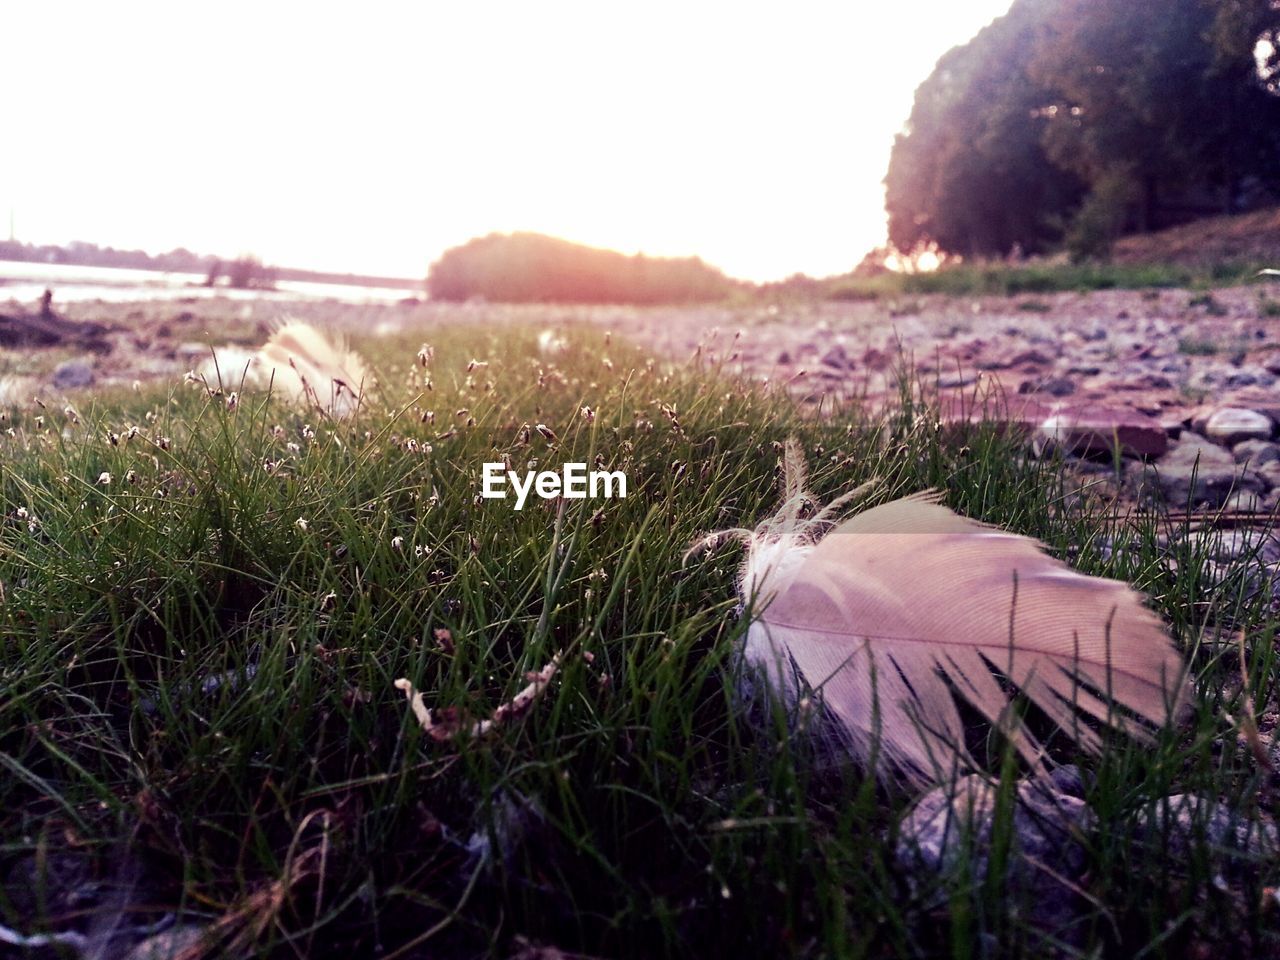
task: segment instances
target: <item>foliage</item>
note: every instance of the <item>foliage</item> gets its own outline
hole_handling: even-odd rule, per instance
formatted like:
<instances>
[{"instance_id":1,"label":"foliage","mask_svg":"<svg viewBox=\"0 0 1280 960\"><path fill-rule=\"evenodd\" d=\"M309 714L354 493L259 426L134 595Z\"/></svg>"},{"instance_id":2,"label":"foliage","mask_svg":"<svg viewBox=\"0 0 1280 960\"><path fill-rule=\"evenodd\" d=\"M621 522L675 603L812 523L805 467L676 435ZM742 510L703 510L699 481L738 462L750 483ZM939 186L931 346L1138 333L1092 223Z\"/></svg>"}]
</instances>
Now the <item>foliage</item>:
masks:
<instances>
[{"instance_id":1,"label":"foliage","mask_svg":"<svg viewBox=\"0 0 1280 960\"><path fill-rule=\"evenodd\" d=\"M1032 115L1047 100L1049 93L1026 75L1030 61L1054 5L1034 0L1016 0L1008 14L992 23L968 44L949 51L918 90L905 133L896 138L885 183L890 240L897 249L907 253L933 242L944 250L969 256L1005 254L1016 246L1027 252L1042 251L1058 236L1057 225L1082 195L1082 183L1074 176L1051 165L1040 142L1040 125Z\"/></svg>"},{"instance_id":2,"label":"foliage","mask_svg":"<svg viewBox=\"0 0 1280 960\"><path fill-rule=\"evenodd\" d=\"M1073 217L1063 242L1073 264L1093 258L1107 259L1124 226L1129 205L1134 195L1132 174L1127 166L1122 166L1103 176L1084 200Z\"/></svg>"},{"instance_id":3,"label":"foliage","mask_svg":"<svg viewBox=\"0 0 1280 960\"><path fill-rule=\"evenodd\" d=\"M447 250L429 269L427 291L433 299L455 301L476 298L494 302L533 303L537 302L642 304L683 303L723 300L739 285L697 258L653 258L588 247L534 233L499 234L495 233Z\"/></svg>"},{"instance_id":4,"label":"foliage","mask_svg":"<svg viewBox=\"0 0 1280 960\"><path fill-rule=\"evenodd\" d=\"M1280 190L1280 99L1275 86L1275 54L1260 66L1254 54L1260 42L1280 35L1280 9L1268 0L1150 0L1016 0L1009 11L966 44L947 53L918 91L908 128L896 141L886 181L891 241L904 252L932 242L949 252L970 256L1043 249L1069 221L1073 254L1105 252L1116 219L1126 228L1150 229L1204 205L1204 199L1169 206L1169 198L1217 195L1220 209L1237 210L1246 188ZM1132 191L1120 212L1117 198Z\"/></svg>"}]
</instances>

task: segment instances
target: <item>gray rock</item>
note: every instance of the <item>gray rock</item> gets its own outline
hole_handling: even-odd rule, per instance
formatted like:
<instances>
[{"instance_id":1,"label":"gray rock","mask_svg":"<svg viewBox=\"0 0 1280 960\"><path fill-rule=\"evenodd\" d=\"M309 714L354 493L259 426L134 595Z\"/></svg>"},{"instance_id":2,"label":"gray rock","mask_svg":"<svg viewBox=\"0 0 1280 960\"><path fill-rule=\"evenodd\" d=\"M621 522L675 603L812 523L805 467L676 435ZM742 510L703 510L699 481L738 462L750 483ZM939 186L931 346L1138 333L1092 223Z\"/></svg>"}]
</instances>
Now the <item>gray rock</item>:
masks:
<instances>
[{"instance_id":1,"label":"gray rock","mask_svg":"<svg viewBox=\"0 0 1280 960\"><path fill-rule=\"evenodd\" d=\"M1241 490L1228 497L1221 506L1225 512L1264 512L1270 510L1272 503L1267 494L1251 490Z\"/></svg>"},{"instance_id":2,"label":"gray rock","mask_svg":"<svg viewBox=\"0 0 1280 960\"><path fill-rule=\"evenodd\" d=\"M68 360L58 365L52 376L52 384L59 389L70 389L87 387L93 385L96 380L96 375L91 364L81 360Z\"/></svg>"},{"instance_id":3,"label":"gray rock","mask_svg":"<svg viewBox=\"0 0 1280 960\"><path fill-rule=\"evenodd\" d=\"M1204 432L1207 437L1225 445L1231 446L1246 440L1266 440L1271 437L1273 426L1270 417L1256 411L1235 407L1223 407L1213 412L1206 421Z\"/></svg>"},{"instance_id":4,"label":"gray rock","mask_svg":"<svg viewBox=\"0 0 1280 960\"><path fill-rule=\"evenodd\" d=\"M207 932L204 927L186 924L181 924L149 937L136 945L125 956L125 960L173 960L191 952L204 945ZM208 951L201 951L197 956L206 956Z\"/></svg>"},{"instance_id":5,"label":"gray rock","mask_svg":"<svg viewBox=\"0 0 1280 960\"><path fill-rule=\"evenodd\" d=\"M834 344L821 358L821 363L839 370L852 370L855 366L854 361L849 357L842 344Z\"/></svg>"},{"instance_id":6,"label":"gray rock","mask_svg":"<svg viewBox=\"0 0 1280 960\"><path fill-rule=\"evenodd\" d=\"M190 363L211 356L210 344L191 341L182 343L174 349L174 354L177 359Z\"/></svg>"},{"instance_id":7,"label":"gray rock","mask_svg":"<svg viewBox=\"0 0 1280 960\"><path fill-rule=\"evenodd\" d=\"M1038 386L1040 391L1056 397L1066 396L1072 394L1076 391L1076 384L1070 377L1060 376L1047 379Z\"/></svg>"},{"instance_id":8,"label":"gray rock","mask_svg":"<svg viewBox=\"0 0 1280 960\"><path fill-rule=\"evenodd\" d=\"M1256 439L1251 439L1236 443L1232 447L1232 454L1237 463L1246 463L1255 468L1259 468L1266 464L1280 460L1280 445L1266 440Z\"/></svg>"},{"instance_id":9,"label":"gray rock","mask_svg":"<svg viewBox=\"0 0 1280 960\"><path fill-rule=\"evenodd\" d=\"M1240 528L1232 530L1218 530L1209 535L1208 547L1210 556L1215 560L1227 562L1251 555L1256 555L1270 538L1265 531Z\"/></svg>"},{"instance_id":10,"label":"gray rock","mask_svg":"<svg viewBox=\"0 0 1280 960\"><path fill-rule=\"evenodd\" d=\"M1142 486L1159 492L1168 503L1176 508L1207 503L1214 507L1220 506L1231 494L1240 490L1259 490L1263 484L1253 472L1245 474L1235 462L1229 451L1194 434L1184 434L1159 461L1155 468L1142 470L1138 478Z\"/></svg>"},{"instance_id":11,"label":"gray rock","mask_svg":"<svg viewBox=\"0 0 1280 960\"><path fill-rule=\"evenodd\" d=\"M1042 781L1022 781L1017 784L1012 816L1013 848L1006 867L1009 890L1019 898L1011 907L1026 910L1029 923L1047 933L1070 937L1069 928L1087 906L1072 887L1086 870L1086 856L1079 839L1093 828L1096 818L1083 800ZM981 882L986 876L990 859L989 849L995 813L996 788L977 774L959 778L953 786L934 788L916 801L901 823L894 859L914 882L930 875L944 877L967 862L972 882ZM1074 790L1083 787L1064 774L1064 784Z\"/></svg>"},{"instance_id":12,"label":"gray rock","mask_svg":"<svg viewBox=\"0 0 1280 960\"><path fill-rule=\"evenodd\" d=\"M1280 461L1274 461L1263 464L1254 471L1263 483L1268 487L1273 488L1280 487Z\"/></svg>"},{"instance_id":13,"label":"gray rock","mask_svg":"<svg viewBox=\"0 0 1280 960\"><path fill-rule=\"evenodd\" d=\"M1138 834L1149 842L1159 844L1175 857L1186 858L1206 843L1212 857L1235 861L1252 860L1262 862L1275 857L1280 850L1280 833L1272 820L1251 817L1213 799L1192 794L1176 794L1164 798L1139 814L1137 822Z\"/></svg>"}]
</instances>

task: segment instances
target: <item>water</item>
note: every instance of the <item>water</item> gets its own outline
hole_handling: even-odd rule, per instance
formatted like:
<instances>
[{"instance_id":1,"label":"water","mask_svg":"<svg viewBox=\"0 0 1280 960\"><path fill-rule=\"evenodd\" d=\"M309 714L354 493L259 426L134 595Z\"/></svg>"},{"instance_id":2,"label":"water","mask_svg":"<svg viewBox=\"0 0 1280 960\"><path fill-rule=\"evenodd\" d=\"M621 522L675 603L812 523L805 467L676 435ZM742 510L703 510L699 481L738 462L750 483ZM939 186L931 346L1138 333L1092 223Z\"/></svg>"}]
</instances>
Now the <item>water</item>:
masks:
<instances>
[{"instance_id":1,"label":"water","mask_svg":"<svg viewBox=\"0 0 1280 960\"><path fill-rule=\"evenodd\" d=\"M275 291L235 290L224 286L204 287L205 274L0 260L0 302L11 300L29 304L40 299L45 289L53 290L55 302L98 300L117 302L147 300L223 297L234 299L317 300L337 300L353 303L393 303L405 298L424 296L421 288L370 287L344 284L279 280Z\"/></svg>"}]
</instances>

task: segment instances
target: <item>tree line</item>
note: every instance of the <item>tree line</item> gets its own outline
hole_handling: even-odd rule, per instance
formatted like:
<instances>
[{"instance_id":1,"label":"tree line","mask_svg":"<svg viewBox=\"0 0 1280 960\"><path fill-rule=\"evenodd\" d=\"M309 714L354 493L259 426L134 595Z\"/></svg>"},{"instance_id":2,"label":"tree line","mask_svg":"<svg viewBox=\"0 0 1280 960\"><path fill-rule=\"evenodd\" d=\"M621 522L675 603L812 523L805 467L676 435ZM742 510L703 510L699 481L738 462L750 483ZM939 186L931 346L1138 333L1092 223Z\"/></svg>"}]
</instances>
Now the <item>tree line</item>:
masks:
<instances>
[{"instance_id":1,"label":"tree line","mask_svg":"<svg viewBox=\"0 0 1280 960\"><path fill-rule=\"evenodd\" d=\"M1064 243L1076 259L1103 253L1121 232L1156 229L1209 213L1235 212L1280 199L1280 6L1265 0L1014 0L1010 10L967 43L948 52L918 90L907 126L895 141L885 182L890 243L904 254L930 249L966 256L1002 256L1019 250L1034 254Z\"/></svg>"},{"instance_id":2,"label":"tree line","mask_svg":"<svg viewBox=\"0 0 1280 960\"><path fill-rule=\"evenodd\" d=\"M628 256L614 251L589 247L541 234L522 232L510 234L492 233L448 250L428 269L427 290L432 300L459 301L475 298L510 303L556 303L639 304L711 302L723 299L743 285L697 258L658 258L641 255Z\"/></svg>"}]
</instances>

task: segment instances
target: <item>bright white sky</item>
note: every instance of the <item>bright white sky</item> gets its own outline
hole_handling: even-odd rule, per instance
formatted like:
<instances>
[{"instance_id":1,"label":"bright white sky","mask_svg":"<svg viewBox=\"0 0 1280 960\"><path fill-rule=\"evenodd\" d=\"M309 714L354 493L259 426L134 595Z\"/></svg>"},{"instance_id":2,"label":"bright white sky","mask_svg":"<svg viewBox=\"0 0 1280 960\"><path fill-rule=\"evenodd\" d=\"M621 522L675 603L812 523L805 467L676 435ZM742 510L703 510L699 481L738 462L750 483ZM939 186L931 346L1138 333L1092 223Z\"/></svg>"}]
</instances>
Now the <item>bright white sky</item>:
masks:
<instances>
[{"instance_id":1,"label":"bright white sky","mask_svg":"<svg viewBox=\"0 0 1280 960\"><path fill-rule=\"evenodd\" d=\"M560 2L285 3L281 2L134 3L5 2L0 13L0 82L3 86L5 135L0 153L0 231L13 210L17 239L44 244L77 239L159 253L180 246L225 256L250 251L276 264L419 277L444 249L491 231L533 230L630 253L699 256L735 276L764 281L802 271L818 277L848 270L885 237L882 182L893 136L907 119L915 89L941 54L1006 10L1011 0L901 0L897 2Z\"/></svg>"}]
</instances>

